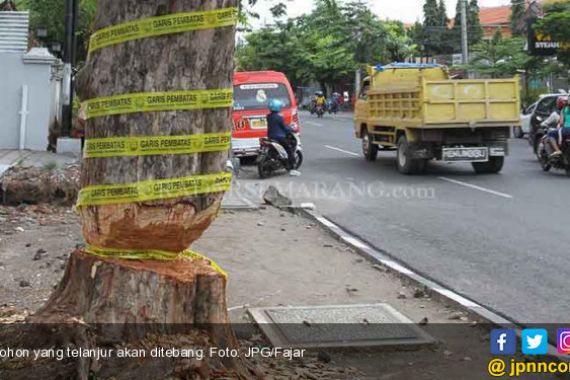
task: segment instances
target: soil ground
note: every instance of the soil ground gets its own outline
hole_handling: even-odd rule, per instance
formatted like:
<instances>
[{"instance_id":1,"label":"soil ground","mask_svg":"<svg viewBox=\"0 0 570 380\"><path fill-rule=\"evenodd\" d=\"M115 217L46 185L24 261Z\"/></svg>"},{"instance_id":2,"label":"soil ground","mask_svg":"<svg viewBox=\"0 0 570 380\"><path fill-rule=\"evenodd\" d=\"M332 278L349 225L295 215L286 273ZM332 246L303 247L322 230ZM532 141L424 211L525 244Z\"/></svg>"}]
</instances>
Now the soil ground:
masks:
<instances>
[{"instance_id":1,"label":"soil ground","mask_svg":"<svg viewBox=\"0 0 570 380\"><path fill-rule=\"evenodd\" d=\"M262 362L261 366L276 379L454 379L475 380L488 378L487 365L492 358L489 351L489 326L470 319L458 309L430 297L386 270L365 260L304 217L272 208L253 211L223 211L217 221L195 245L193 249L215 260L229 273L228 302L233 323L251 324L246 308L265 306L296 306L388 303L416 323L420 323L439 341L437 345L414 351L344 350L326 350L311 352L304 360ZM71 209L45 206L21 206L17 207L0 207L0 317L7 321L32 312L42 305L61 276L69 253L82 241L78 217ZM547 379L549 375L534 375L524 379ZM258 333L249 340L261 340Z\"/></svg>"}]
</instances>

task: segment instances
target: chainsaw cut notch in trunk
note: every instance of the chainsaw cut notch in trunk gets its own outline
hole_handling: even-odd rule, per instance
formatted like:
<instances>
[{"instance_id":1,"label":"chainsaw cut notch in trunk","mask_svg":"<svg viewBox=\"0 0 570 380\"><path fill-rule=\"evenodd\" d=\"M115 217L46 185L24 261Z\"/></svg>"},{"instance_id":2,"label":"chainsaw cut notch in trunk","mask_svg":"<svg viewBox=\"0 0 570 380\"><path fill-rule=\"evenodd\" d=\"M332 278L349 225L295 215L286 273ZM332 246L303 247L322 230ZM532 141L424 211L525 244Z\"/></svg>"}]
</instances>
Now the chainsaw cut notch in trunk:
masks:
<instances>
[{"instance_id":1,"label":"chainsaw cut notch in trunk","mask_svg":"<svg viewBox=\"0 0 570 380\"><path fill-rule=\"evenodd\" d=\"M235 27L221 27L209 29L133 40L92 51L85 68L78 79L81 100L86 100L124 94L201 90L232 88ZM144 250L148 249L181 252L200 237L215 218L220 208L223 193L213 192L192 196L146 202L80 207L85 239L90 245L107 248ZM125 157L91 158L84 160L81 187L100 185L127 184L150 180L183 178L198 175L222 173L225 169L227 151L190 154ZM210 133L227 133L231 131L231 108L183 111L144 112L91 118L87 121L86 139L124 136L155 136L188 135ZM94 30L164 14L166 9L171 13L207 11L238 6L236 0L215 0L203 2L162 0L151 2L101 0L98 7Z\"/></svg>"}]
</instances>

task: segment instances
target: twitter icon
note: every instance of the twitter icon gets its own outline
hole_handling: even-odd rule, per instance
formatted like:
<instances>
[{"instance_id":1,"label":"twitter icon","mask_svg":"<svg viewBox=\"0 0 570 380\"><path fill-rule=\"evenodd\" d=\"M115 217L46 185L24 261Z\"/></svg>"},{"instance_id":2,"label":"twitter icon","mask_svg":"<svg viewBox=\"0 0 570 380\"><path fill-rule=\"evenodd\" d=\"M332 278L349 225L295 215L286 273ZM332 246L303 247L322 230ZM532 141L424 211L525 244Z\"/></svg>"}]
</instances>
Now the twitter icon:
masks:
<instances>
[{"instance_id":1,"label":"twitter icon","mask_svg":"<svg viewBox=\"0 0 570 380\"><path fill-rule=\"evenodd\" d=\"M543 355L547 354L548 350L548 332L544 329L526 329L522 331L522 350L523 354L530 355Z\"/></svg>"}]
</instances>

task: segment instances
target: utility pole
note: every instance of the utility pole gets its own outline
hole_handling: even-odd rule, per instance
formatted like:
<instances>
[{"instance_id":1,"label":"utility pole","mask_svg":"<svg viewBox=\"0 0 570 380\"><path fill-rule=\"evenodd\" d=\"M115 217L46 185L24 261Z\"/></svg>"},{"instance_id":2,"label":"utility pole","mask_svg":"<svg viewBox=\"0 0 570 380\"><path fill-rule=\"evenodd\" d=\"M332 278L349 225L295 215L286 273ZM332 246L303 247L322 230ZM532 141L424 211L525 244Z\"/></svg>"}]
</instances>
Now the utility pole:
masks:
<instances>
[{"instance_id":1,"label":"utility pole","mask_svg":"<svg viewBox=\"0 0 570 380\"><path fill-rule=\"evenodd\" d=\"M461 33L462 57L462 64L469 64L468 42L467 15L467 0L457 0L460 1L461 13L461 22L462 26Z\"/></svg>"},{"instance_id":2,"label":"utility pole","mask_svg":"<svg viewBox=\"0 0 570 380\"><path fill-rule=\"evenodd\" d=\"M62 86L62 102L63 106L62 111L62 125L61 136L69 136L71 131L72 123L73 101L73 89L72 68L75 63L75 44L76 40L75 36L76 26L76 19L78 4L78 0L65 0L65 35L63 56L64 68L64 76Z\"/></svg>"}]
</instances>

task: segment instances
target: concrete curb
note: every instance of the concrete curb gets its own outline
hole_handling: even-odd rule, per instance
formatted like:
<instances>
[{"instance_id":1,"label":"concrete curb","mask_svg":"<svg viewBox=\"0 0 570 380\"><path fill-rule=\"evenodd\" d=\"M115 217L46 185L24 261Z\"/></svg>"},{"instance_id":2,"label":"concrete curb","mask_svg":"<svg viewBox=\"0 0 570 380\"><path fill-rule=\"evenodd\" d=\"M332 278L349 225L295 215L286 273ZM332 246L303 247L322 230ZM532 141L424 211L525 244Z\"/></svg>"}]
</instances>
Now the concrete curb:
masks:
<instances>
[{"instance_id":1,"label":"concrete curb","mask_svg":"<svg viewBox=\"0 0 570 380\"><path fill-rule=\"evenodd\" d=\"M372 263L380 265L386 268L393 273L417 286L423 288L435 298L446 301L467 311L470 315L498 326L514 326L516 323L502 316L490 309L473 301L454 291L418 273L412 269L398 262L385 253L375 248L369 244L326 218L316 211L310 209L299 207L294 210L313 220L334 237L353 248L356 252Z\"/></svg>"},{"instance_id":2,"label":"concrete curb","mask_svg":"<svg viewBox=\"0 0 570 380\"><path fill-rule=\"evenodd\" d=\"M373 263L385 267L391 272L417 286L423 287L428 294L441 301L449 303L464 310L474 319L482 320L497 327L510 329L514 329L519 339L522 339L523 326L472 300L420 274L406 266L399 263L387 254L382 252L360 238L352 234L320 214L314 209L314 205L310 204L309 207L293 207L289 209L317 222L320 227L337 239L348 245L364 258ZM559 354L555 345L549 343L548 356L559 361L570 362L570 356Z\"/></svg>"}]
</instances>

